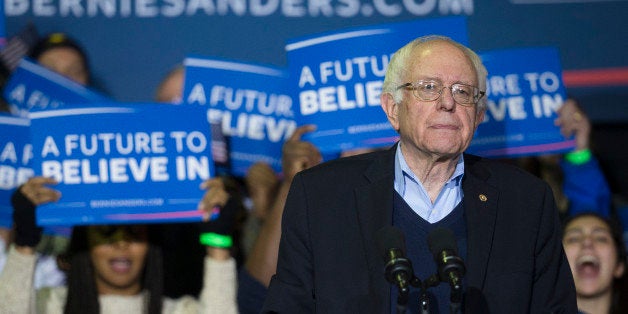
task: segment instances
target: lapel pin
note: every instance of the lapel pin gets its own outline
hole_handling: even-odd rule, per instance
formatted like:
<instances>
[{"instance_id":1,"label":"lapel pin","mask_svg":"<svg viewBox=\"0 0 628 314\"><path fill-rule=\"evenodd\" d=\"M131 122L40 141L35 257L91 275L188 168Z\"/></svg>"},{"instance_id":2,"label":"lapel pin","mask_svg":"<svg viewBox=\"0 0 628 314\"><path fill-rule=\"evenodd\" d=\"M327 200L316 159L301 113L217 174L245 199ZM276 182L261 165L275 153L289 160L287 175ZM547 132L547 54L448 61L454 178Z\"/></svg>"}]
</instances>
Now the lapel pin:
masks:
<instances>
[{"instance_id":1,"label":"lapel pin","mask_svg":"<svg viewBox=\"0 0 628 314\"><path fill-rule=\"evenodd\" d=\"M480 194L479 197L480 201L485 202L487 201L487 197L483 194Z\"/></svg>"}]
</instances>

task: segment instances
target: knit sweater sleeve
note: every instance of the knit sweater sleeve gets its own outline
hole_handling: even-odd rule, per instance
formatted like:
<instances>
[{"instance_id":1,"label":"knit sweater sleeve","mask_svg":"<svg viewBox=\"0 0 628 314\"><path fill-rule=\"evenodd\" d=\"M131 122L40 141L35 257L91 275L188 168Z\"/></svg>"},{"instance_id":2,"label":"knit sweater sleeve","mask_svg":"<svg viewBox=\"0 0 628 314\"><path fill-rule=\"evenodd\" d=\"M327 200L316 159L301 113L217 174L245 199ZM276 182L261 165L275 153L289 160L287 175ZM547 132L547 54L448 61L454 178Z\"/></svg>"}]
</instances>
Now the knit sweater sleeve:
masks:
<instances>
[{"instance_id":1,"label":"knit sweater sleeve","mask_svg":"<svg viewBox=\"0 0 628 314\"><path fill-rule=\"evenodd\" d=\"M236 298L237 285L236 272L236 261L232 258L226 261L220 261L206 257L204 263L204 276L203 287L200 296L200 306L199 313L220 313L225 314L238 313Z\"/></svg>"},{"instance_id":2,"label":"knit sweater sleeve","mask_svg":"<svg viewBox=\"0 0 628 314\"><path fill-rule=\"evenodd\" d=\"M17 251L14 246L11 246L4 269L0 275L0 307L0 313L35 313L35 293L33 281L37 256L22 254Z\"/></svg>"}]
</instances>

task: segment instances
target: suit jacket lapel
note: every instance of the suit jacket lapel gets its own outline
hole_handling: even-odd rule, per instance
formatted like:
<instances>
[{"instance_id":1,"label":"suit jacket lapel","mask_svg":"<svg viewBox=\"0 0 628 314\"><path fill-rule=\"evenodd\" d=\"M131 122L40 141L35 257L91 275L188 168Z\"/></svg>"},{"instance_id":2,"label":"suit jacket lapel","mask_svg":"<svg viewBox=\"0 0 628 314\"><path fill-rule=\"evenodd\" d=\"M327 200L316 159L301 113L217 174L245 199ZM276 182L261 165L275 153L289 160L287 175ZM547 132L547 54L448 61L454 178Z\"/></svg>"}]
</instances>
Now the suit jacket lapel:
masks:
<instances>
[{"instance_id":1,"label":"suit jacket lapel","mask_svg":"<svg viewBox=\"0 0 628 314\"><path fill-rule=\"evenodd\" d=\"M366 184L358 187L354 190L356 202L357 215L365 251L366 260L369 269L370 295L375 298L371 304L381 306L380 310L385 310L389 309L389 293L390 285L385 279L383 253L378 251L374 236L377 231L385 226L392 226L392 220L394 165L394 160L396 145L385 153L387 154L385 159L377 158L365 173Z\"/></svg>"},{"instance_id":2,"label":"suit jacket lapel","mask_svg":"<svg viewBox=\"0 0 628 314\"><path fill-rule=\"evenodd\" d=\"M482 289L486 273L492 245L497 213L497 205L499 194L498 189L493 186L488 184L487 181L490 176L490 172L485 166L480 163L477 157L469 155L465 155L465 175L462 185L464 193L464 208L466 217L467 227L468 246L467 251L467 278L469 286Z\"/></svg>"}]
</instances>

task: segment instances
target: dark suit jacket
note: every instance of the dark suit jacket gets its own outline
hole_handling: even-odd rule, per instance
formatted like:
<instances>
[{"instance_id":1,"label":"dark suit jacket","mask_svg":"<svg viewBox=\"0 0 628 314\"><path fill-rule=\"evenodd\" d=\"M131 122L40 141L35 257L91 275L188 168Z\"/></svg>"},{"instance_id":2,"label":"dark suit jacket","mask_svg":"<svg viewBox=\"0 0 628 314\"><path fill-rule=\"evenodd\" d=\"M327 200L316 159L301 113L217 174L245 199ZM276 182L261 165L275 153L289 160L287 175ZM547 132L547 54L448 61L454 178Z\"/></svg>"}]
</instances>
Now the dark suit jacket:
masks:
<instances>
[{"instance_id":1,"label":"dark suit jacket","mask_svg":"<svg viewBox=\"0 0 628 314\"><path fill-rule=\"evenodd\" d=\"M381 228L392 223L394 165L395 147L389 150L340 159L303 171L294 178L283 215L281 239L277 271L271 282L263 312L294 313L385 313L390 311L390 284L384 279L384 260L376 245L374 234ZM465 172L462 186L464 193L464 209L466 216L468 244L466 266L467 298L466 313L486 312L486 307L493 313L577 313L575 289L569 266L562 247L561 230L551 188L541 180L515 167L465 154ZM420 261L412 261L415 268L421 267Z\"/></svg>"}]
</instances>

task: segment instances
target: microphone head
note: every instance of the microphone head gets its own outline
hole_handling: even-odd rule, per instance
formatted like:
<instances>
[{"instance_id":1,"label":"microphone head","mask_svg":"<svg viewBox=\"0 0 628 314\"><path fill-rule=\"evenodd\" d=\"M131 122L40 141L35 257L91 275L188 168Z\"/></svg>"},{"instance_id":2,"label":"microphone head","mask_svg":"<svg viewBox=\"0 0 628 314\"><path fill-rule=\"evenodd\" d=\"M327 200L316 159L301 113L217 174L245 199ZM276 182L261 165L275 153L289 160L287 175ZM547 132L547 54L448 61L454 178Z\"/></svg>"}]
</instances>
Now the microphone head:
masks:
<instances>
[{"instance_id":1,"label":"microphone head","mask_svg":"<svg viewBox=\"0 0 628 314\"><path fill-rule=\"evenodd\" d=\"M434 256L440 255L444 251L448 251L456 255L457 255L457 245L456 241L455 236L452 230L445 228L436 228L429 233L427 238L428 242L429 249Z\"/></svg>"},{"instance_id":2,"label":"microphone head","mask_svg":"<svg viewBox=\"0 0 628 314\"><path fill-rule=\"evenodd\" d=\"M457 249L457 243L453 231L445 228L438 228L431 231L428 235L428 245L430 250L433 255L438 267L438 274L442 281L449 281L448 277L453 273L457 273L456 277L465 275L466 269L463 260L458 256ZM455 285L459 284L457 279Z\"/></svg>"},{"instance_id":3,"label":"microphone head","mask_svg":"<svg viewBox=\"0 0 628 314\"><path fill-rule=\"evenodd\" d=\"M400 294L407 294L409 285L410 285L414 277L414 272L410 260L405 257L406 248L403 233L399 228L391 226L386 226L375 233L375 238L378 249L382 254L385 264L384 274L387 281L397 286L400 290Z\"/></svg>"},{"instance_id":4,"label":"microphone head","mask_svg":"<svg viewBox=\"0 0 628 314\"><path fill-rule=\"evenodd\" d=\"M376 244L378 249L381 253L385 261L387 261L389 255L390 249L397 249L401 251L401 255L405 256L406 249L405 245L405 241L403 233L399 228L392 226L385 226L376 232L375 235Z\"/></svg>"}]
</instances>

